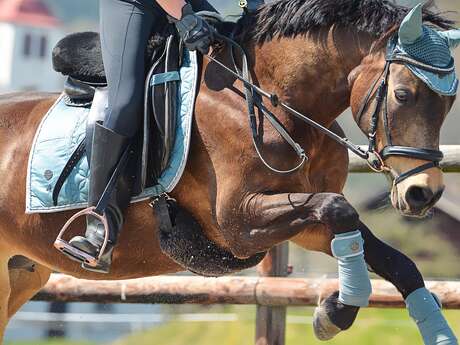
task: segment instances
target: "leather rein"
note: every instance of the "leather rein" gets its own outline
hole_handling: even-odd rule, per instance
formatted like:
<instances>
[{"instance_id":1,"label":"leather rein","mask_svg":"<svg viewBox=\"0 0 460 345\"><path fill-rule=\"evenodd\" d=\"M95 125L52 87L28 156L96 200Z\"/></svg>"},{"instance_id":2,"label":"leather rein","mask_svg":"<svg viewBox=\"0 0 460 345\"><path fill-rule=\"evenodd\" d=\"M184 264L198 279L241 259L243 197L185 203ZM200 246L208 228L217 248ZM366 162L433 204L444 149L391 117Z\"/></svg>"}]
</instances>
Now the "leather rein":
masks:
<instances>
[{"instance_id":1,"label":"leather rein","mask_svg":"<svg viewBox=\"0 0 460 345\"><path fill-rule=\"evenodd\" d=\"M429 66L414 60L407 56L395 53L394 48L387 53L386 63L383 71L370 88L361 105L358 115L358 125L359 125L373 95L376 94L377 105L371 118L370 131L368 135L369 145L367 151L349 140L338 135L309 117L301 113L279 99L277 95L266 91L252 83L247 56L243 48L231 38L215 33L217 38L229 44L234 69L230 68L209 54L205 55L209 60L215 63L243 83L245 96L248 110L248 115L254 146L259 157L265 166L273 172L280 174L289 174L300 170L308 160L305 150L296 142L283 126L281 122L263 103L263 99L268 99L273 107L279 107L291 115L313 127L336 142L354 153L362 159L366 160L371 169L378 172L392 173L395 185L414 175L434 167L439 167L439 163L443 158L443 153L439 150L393 145L389 125L387 107L388 80L390 73L390 66L392 62L404 62L438 73L449 73L449 69L441 69ZM256 106L274 128L293 149L299 158L299 164L290 170L279 170L267 163L260 151L259 146L262 140L257 128ZM392 169L385 165L385 160L391 156L399 156L429 161L429 163L420 166L399 175L393 173ZM379 153L377 150L376 137L380 115L383 106L383 120L387 144ZM234 54L235 50L239 51L242 61L242 69L238 67L235 61Z\"/></svg>"}]
</instances>

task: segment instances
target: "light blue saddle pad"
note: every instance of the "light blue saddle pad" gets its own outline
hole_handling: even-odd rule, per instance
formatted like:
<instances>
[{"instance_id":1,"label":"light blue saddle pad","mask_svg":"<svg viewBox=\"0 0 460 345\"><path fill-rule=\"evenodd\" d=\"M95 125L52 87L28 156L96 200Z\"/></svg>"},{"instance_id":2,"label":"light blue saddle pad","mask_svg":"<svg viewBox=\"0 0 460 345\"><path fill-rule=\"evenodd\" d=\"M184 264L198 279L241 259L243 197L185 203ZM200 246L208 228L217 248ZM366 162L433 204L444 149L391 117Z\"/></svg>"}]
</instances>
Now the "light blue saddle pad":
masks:
<instances>
[{"instance_id":1,"label":"light blue saddle pad","mask_svg":"<svg viewBox=\"0 0 460 345\"><path fill-rule=\"evenodd\" d=\"M90 109L84 108L68 107L61 96L44 117L37 131L30 153L27 176L26 207L26 213L47 213L64 211L86 207L88 195L88 182L89 170L86 158L84 156L74 169L63 186L59 195L57 207L53 205L52 195L54 187L64 167L72 154L85 136L87 118ZM132 202L142 201L165 192L171 192L178 183L184 171L190 146L190 141L198 74L198 69L196 53L186 52L179 75L155 75L151 83L160 83L180 76L181 84L178 100L180 104L176 132L176 138L169 165L160 178L157 185L144 191L141 195L133 198Z\"/></svg>"}]
</instances>

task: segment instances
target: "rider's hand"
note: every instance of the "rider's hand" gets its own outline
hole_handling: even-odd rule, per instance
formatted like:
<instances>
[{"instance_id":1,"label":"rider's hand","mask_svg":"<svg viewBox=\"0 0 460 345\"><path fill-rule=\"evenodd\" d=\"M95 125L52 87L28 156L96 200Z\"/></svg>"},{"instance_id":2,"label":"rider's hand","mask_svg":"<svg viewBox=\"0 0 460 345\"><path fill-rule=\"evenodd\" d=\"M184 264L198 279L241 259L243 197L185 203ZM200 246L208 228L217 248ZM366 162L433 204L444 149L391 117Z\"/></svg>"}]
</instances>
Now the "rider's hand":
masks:
<instances>
[{"instance_id":1,"label":"rider's hand","mask_svg":"<svg viewBox=\"0 0 460 345\"><path fill-rule=\"evenodd\" d=\"M182 10L182 16L180 20L175 21L176 27L186 47L192 51L197 50L203 54L208 54L210 46L214 42L213 30L208 23L194 12L190 4L186 4Z\"/></svg>"}]
</instances>

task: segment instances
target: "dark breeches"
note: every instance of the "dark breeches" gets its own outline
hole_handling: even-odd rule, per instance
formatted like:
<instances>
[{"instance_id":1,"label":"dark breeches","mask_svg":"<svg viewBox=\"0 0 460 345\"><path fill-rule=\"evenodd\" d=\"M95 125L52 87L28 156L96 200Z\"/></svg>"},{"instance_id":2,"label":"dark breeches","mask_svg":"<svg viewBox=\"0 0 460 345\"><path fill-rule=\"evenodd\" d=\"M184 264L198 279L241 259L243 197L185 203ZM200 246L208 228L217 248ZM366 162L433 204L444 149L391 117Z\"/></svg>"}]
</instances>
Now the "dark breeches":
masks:
<instances>
[{"instance_id":1,"label":"dark breeches","mask_svg":"<svg viewBox=\"0 0 460 345\"><path fill-rule=\"evenodd\" d=\"M119 134L130 137L134 136L138 129L142 118L146 69L145 53L149 38L155 29L155 23L165 16L165 12L152 0L100 0L100 28L103 60L109 88L109 107L105 121L105 126ZM206 0L195 0L191 2L195 10L201 10L216 11Z\"/></svg>"},{"instance_id":2,"label":"dark breeches","mask_svg":"<svg viewBox=\"0 0 460 345\"><path fill-rule=\"evenodd\" d=\"M153 11L152 0L138 0L134 3L118 0L100 0L100 23L101 41L104 66L107 78L109 91L108 110L105 121L105 126L122 135L130 137L134 136L139 127L142 115L144 82L146 66L145 59L145 50L155 22L161 14L157 11Z\"/></svg>"}]
</instances>

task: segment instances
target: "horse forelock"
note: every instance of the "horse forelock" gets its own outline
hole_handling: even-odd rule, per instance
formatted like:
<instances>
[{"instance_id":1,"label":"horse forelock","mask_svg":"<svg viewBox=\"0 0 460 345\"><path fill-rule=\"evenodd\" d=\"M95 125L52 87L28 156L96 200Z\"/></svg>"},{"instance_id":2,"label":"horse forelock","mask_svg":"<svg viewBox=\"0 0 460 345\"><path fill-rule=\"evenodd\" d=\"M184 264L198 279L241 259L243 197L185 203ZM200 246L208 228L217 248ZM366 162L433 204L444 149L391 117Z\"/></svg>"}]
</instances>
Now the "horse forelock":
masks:
<instances>
[{"instance_id":1,"label":"horse forelock","mask_svg":"<svg viewBox=\"0 0 460 345\"><path fill-rule=\"evenodd\" d=\"M267 42L276 37L294 37L307 34L311 31L334 26L341 27L354 27L357 31L367 33L377 38L385 34L394 27L399 25L410 9L406 7L397 5L387 0L279 0L262 6L257 12L246 14L238 21L236 31L239 38L243 41L253 40L259 43ZM440 13L434 12L432 8L435 1L428 1L424 7L424 19L426 23L433 25L442 29L451 29L455 23Z\"/></svg>"}]
</instances>

